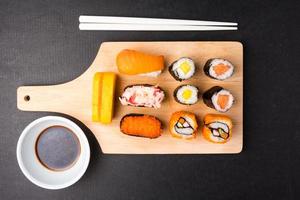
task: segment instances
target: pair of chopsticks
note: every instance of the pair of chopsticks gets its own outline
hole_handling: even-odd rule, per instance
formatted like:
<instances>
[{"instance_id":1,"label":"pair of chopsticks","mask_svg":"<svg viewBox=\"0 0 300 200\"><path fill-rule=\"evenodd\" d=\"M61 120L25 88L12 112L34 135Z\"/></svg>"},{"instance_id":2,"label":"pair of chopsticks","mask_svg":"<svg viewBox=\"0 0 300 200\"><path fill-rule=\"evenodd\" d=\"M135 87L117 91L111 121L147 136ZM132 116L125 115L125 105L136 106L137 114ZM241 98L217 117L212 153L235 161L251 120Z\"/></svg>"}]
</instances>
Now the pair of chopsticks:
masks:
<instances>
[{"instance_id":1,"label":"pair of chopsticks","mask_svg":"<svg viewBox=\"0 0 300 200\"><path fill-rule=\"evenodd\" d=\"M229 22L206 21L192 20L173 19L153 18L124 17L106 16L87 16L83 15L79 17L79 30L94 30L117 31L208 31L231 30L237 30L237 23Z\"/></svg>"}]
</instances>

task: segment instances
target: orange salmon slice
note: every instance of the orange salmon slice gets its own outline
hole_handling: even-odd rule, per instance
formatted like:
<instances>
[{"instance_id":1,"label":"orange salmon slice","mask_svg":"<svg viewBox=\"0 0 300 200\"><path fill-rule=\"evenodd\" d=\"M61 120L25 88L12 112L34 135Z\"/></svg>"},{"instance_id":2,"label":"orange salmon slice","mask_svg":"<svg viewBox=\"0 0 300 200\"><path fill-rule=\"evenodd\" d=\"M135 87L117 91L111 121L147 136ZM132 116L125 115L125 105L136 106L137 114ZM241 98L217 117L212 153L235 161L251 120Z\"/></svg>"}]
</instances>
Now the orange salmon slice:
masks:
<instances>
[{"instance_id":1,"label":"orange salmon slice","mask_svg":"<svg viewBox=\"0 0 300 200\"><path fill-rule=\"evenodd\" d=\"M219 95L218 98L217 102L219 106L223 109L225 108L228 103L229 99L229 96L227 95Z\"/></svg>"},{"instance_id":2,"label":"orange salmon slice","mask_svg":"<svg viewBox=\"0 0 300 200\"><path fill-rule=\"evenodd\" d=\"M213 67L213 69L218 76L223 74L228 71L230 67L227 65L220 63L222 64L219 64Z\"/></svg>"}]
</instances>

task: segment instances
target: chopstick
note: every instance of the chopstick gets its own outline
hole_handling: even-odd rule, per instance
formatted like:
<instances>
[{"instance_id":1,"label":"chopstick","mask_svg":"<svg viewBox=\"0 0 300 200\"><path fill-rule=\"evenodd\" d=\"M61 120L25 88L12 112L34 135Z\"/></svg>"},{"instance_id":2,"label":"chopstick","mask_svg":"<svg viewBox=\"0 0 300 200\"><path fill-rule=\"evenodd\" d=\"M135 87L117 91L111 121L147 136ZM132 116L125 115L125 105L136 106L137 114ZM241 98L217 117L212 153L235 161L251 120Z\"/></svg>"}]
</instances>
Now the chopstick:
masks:
<instances>
[{"instance_id":1,"label":"chopstick","mask_svg":"<svg viewBox=\"0 0 300 200\"><path fill-rule=\"evenodd\" d=\"M80 24L79 25L79 29L82 30L94 30L119 31L206 31L227 30L237 30L237 27L219 26L198 26L178 25L153 25L133 24L102 24L86 23L82 23Z\"/></svg>"},{"instance_id":2,"label":"chopstick","mask_svg":"<svg viewBox=\"0 0 300 200\"><path fill-rule=\"evenodd\" d=\"M153 18L124 17L104 16L83 16L85 15L79 17L79 30L95 30L118 31L205 31L228 30L237 30L237 23L231 22L204 21L194 20L171 19Z\"/></svg>"},{"instance_id":3,"label":"chopstick","mask_svg":"<svg viewBox=\"0 0 300 200\"><path fill-rule=\"evenodd\" d=\"M153 24L162 25L184 25L203 26L236 26L239 24L232 22L222 22L212 21L192 20L173 19L153 18L149 18L129 17L125 17L105 16L91 16L81 15L79 18L79 22L82 23L102 23L115 24L113 23L120 24L148 24L155 25Z\"/></svg>"}]
</instances>

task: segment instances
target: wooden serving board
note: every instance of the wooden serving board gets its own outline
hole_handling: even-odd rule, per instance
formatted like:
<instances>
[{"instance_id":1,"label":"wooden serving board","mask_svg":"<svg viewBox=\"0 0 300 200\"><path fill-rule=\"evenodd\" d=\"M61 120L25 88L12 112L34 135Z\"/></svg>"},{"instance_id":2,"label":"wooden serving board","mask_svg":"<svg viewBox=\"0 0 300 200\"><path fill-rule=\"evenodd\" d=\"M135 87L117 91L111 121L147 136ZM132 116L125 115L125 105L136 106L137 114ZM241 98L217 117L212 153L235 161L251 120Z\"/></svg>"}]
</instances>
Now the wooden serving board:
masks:
<instances>
[{"instance_id":1,"label":"wooden serving board","mask_svg":"<svg viewBox=\"0 0 300 200\"><path fill-rule=\"evenodd\" d=\"M237 153L241 152L243 144L243 47L241 43L237 42L106 42L101 44L99 51L94 61L86 72L74 80L63 84L47 86L23 86L18 88L17 93L17 105L20 110L29 111L50 111L62 113L72 116L80 120L93 132L101 146L103 153L134 154L186 154ZM115 100L115 113L112 123L108 125L97 123L91 121L92 109L92 84L94 74L100 71L109 71L116 72L118 77L116 91L116 97L119 96L127 85L148 83L149 84L158 84L166 93L166 97L160 109L134 107L122 106L117 98ZM210 108L206 107L201 98L197 104L191 106L181 105L176 102L173 97L173 91L179 85L188 83L196 85L202 93L211 87L218 85L230 90L235 98L235 105L225 114L232 118L234 124L233 135L230 141L224 144L216 144L208 142L201 136L201 132L203 116L208 113L218 113ZM130 76L119 74L115 62L116 55L123 49L132 49L154 54L165 55L165 69L159 77L155 78L136 76ZM119 124L121 117L129 113L141 113L153 115L157 117L163 122L164 128L162 136L156 139L152 139L130 136L122 134L119 129ZM196 139L188 140L178 139L171 136L168 132L167 128L169 119L172 113L179 110L185 110L194 112L197 116L200 124L200 130L197 135ZM208 59L216 57L223 58L230 60L236 68L233 76L227 80L223 81L214 80L206 76L203 71L203 66ZM192 58L195 62L197 66L196 74L189 80L181 82L175 81L166 68L174 61L179 58L185 56Z\"/></svg>"}]
</instances>

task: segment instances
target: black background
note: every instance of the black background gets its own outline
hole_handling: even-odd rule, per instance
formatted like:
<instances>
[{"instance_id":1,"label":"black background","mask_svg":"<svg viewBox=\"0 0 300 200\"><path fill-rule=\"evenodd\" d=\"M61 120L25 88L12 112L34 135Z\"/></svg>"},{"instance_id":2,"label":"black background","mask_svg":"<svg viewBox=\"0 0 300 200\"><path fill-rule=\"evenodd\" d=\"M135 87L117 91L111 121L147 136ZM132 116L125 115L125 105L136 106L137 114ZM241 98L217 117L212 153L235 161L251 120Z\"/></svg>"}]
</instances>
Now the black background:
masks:
<instances>
[{"instance_id":1,"label":"black background","mask_svg":"<svg viewBox=\"0 0 300 200\"><path fill-rule=\"evenodd\" d=\"M0 0L0 7L0 179L0 199L162 199L300 199L300 177L300 154L299 79L300 75L299 50L299 1L212 1L179 1L175 0L165 1L117 1L113 0L97 1L88 0L84 1L34 1ZM244 148L242 154L232 155L103 155L97 143L90 132L80 122L76 121L86 132L90 140L92 151L92 160L86 173L79 182L68 188L56 191L45 190L34 185L25 178L18 166L15 153L18 137L27 124L39 117L51 114L50 113L22 112L16 109L16 87L23 85L40 85L62 83L73 79L83 73L94 59L100 44L104 41L153 41L199 40L238 40L244 44ZM224 21L239 22L239 31L223 32L122 32L78 31L78 18L81 14L198 19Z\"/></svg>"}]
</instances>

